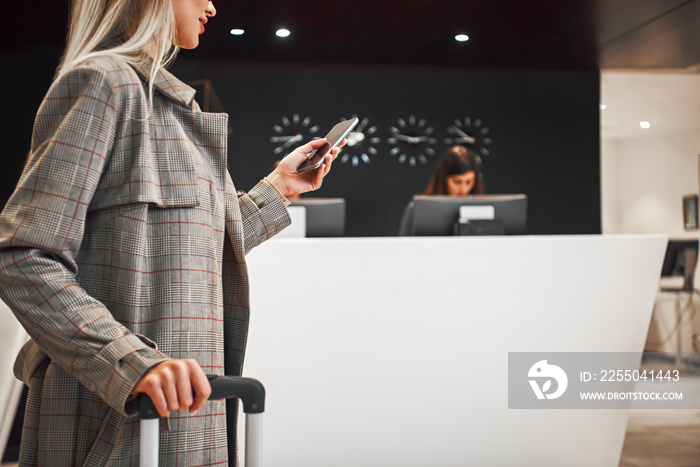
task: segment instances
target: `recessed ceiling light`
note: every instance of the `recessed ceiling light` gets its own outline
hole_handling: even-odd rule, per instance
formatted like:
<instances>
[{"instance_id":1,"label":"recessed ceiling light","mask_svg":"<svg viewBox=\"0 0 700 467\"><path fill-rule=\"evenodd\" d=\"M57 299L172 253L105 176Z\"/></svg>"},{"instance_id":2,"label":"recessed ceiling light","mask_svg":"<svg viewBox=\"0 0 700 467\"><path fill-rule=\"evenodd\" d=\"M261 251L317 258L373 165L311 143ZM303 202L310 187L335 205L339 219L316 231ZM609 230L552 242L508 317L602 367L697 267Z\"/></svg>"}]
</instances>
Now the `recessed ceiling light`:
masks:
<instances>
[{"instance_id":1,"label":"recessed ceiling light","mask_svg":"<svg viewBox=\"0 0 700 467\"><path fill-rule=\"evenodd\" d=\"M604 110L608 107L607 106L606 104L602 104L601 102L600 106L600 110Z\"/></svg>"},{"instance_id":2,"label":"recessed ceiling light","mask_svg":"<svg viewBox=\"0 0 700 467\"><path fill-rule=\"evenodd\" d=\"M243 29L233 28L235 29L231 29L230 34L233 35L238 36L243 35L245 31Z\"/></svg>"},{"instance_id":3,"label":"recessed ceiling light","mask_svg":"<svg viewBox=\"0 0 700 467\"><path fill-rule=\"evenodd\" d=\"M290 36L291 32L288 30L283 28L278 30L277 29L276 34L277 36L283 38Z\"/></svg>"},{"instance_id":4,"label":"recessed ceiling light","mask_svg":"<svg viewBox=\"0 0 700 467\"><path fill-rule=\"evenodd\" d=\"M455 40L459 41L460 42L465 42L469 40L469 36L465 34L459 34L455 36Z\"/></svg>"},{"instance_id":5,"label":"recessed ceiling light","mask_svg":"<svg viewBox=\"0 0 700 467\"><path fill-rule=\"evenodd\" d=\"M649 129L651 125L650 122L646 121L640 121L639 124L640 127L644 129Z\"/></svg>"}]
</instances>

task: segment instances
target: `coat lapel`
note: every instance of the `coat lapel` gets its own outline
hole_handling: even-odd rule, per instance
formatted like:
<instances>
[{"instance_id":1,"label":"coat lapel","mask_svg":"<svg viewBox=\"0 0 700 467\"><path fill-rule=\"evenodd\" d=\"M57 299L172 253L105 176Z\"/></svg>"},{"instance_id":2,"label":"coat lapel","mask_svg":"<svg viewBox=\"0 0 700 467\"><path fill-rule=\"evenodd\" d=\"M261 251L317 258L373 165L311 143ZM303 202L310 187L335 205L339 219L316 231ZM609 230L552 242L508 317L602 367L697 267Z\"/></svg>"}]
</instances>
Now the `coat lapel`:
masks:
<instances>
[{"instance_id":1,"label":"coat lapel","mask_svg":"<svg viewBox=\"0 0 700 467\"><path fill-rule=\"evenodd\" d=\"M157 74L153 83L154 89L171 99L185 106L191 106L196 92L193 88L182 82L166 69L162 66ZM150 81L150 66L133 66L134 70L147 82Z\"/></svg>"}]
</instances>

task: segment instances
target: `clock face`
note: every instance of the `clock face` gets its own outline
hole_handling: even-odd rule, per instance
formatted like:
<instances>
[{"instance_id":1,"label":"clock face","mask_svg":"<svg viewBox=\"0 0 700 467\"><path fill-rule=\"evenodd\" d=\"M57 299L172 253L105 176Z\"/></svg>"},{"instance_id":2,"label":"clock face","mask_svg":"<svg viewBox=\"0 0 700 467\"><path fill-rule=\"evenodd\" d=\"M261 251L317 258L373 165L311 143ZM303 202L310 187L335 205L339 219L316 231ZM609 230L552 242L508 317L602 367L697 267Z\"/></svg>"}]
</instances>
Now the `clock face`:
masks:
<instances>
[{"instance_id":1,"label":"clock face","mask_svg":"<svg viewBox=\"0 0 700 467\"><path fill-rule=\"evenodd\" d=\"M380 138L376 136L377 126L371 126L368 118L363 118L354 129L347 137L347 143L342 150L342 154L340 160L342 164L351 163L353 167L359 166L361 162L365 164L369 164L371 156L376 156L378 152L375 146L381 142ZM358 117L354 114L351 118ZM341 120L348 120L344 118Z\"/></svg>"},{"instance_id":2,"label":"clock face","mask_svg":"<svg viewBox=\"0 0 700 467\"><path fill-rule=\"evenodd\" d=\"M435 156L436 153L433 146L438 140L431 136L434 131L433 127L427 125L426 119L418 119L412 115L406 120L398 118L398 125L390 127L390 131L392 136L386 141L395 146L390 151L391 156L397 156L400 164L408 163L412 167L419 163L426 164L429 157Z\"/></svg>"},{"instance_id":3,"label":"clock face","mask_svg":"<svg viewBox=\"0 0 700 467\"><path fill-rule=\"evenodd\" d=\"M481 118L472 119L468 116L462 120L456 119L453 124L447 127L447 132L453 136L445 138L444 142L449 145L460 144L472 150L480 161L482 156L486 156L490 155L490 151L487 147L492 143L492 139L488 135L490 130L483 122Z\"/></svg>"},{"instance_id":4,"label":"clock face","mask_svg":"<svg viewBox=\"0 0 700 467\"><path fill-rule=\"evenodd\" d=\"M284 157L294 149L299 146L318 137L317 134L320 128L318 125L312 125L310 117L300 117L298 113L294 113L291 118L284 116L281 119L281 123L273 126L274 135L269 139L276 146L273 152L277 157Z\"/></svg>"}]
</instances>

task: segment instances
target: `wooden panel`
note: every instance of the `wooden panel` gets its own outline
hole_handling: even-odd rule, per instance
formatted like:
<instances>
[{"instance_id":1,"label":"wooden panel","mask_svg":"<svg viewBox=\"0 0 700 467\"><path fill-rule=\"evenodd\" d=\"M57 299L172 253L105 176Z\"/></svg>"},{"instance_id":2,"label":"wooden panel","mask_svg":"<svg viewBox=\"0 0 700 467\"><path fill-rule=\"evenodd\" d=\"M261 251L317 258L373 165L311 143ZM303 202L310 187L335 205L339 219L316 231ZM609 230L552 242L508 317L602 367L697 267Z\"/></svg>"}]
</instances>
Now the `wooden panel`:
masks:
<instances>
[{"instance_id":1,"label":"wooden panel","mask_svg":"<svg viewBox=\"0 0 700 467\"><path fill-rule=\"evenodd\" d=\"M653 18L661 16L669 11L687 4L689 0L598 0L596 5L597 11L597 39L599 44L604 44L633 29L638 27Z\"/></svg>"},{"instance_id":2,"label":"wooden panel","mask_svg":"<svg viewBox=\"0 0 700 467\"><path fill-rule=\"evenodd\" d=\"M700 2L696 1L686 1L661 13L649 8L646 21L623 32L621 28L616 29L618 35L609 39L601 47L599 63L601 68L685 68L700 64ZM634 7L626 10L634 12ZM667 2L672 4L677 2Z\"/></svg>"}]
</instances>

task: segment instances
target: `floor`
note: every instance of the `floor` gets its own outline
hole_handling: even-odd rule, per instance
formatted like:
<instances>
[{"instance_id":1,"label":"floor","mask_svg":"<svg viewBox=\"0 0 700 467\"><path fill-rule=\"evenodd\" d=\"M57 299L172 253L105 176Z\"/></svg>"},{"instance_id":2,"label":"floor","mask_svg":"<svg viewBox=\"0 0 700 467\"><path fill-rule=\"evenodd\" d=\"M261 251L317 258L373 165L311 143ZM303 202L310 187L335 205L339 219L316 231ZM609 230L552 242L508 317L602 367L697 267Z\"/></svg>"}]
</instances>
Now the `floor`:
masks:
<instances>
[{"instance_id":1,"label":"floor","mask_svg":"<svg viewBox=\"0 0 700 467\"><path fill-rule=\"evenodd\" d=\"M627 430L619 467L695 467L700 466L700 409L669 410L653 409L641 410L630 410Z\"/></svg>"},{"instance_id":2,"label":"floor","mask_svg":"<svg viewBox=\"0 0 700 467\"><path fill-rule=\"evenodd\" d=\"M680 368L681 375L684 380L684 401L687 400L692 409L638 409L630 410L626 435L621 456L620 467L700 467L700 403L697 398L700 393L700 374L697 363L683 367L670 362L656 361L651 360L644 363L641 368L656 369ZM698 354L682 354L696 359Z\"/></svg>"}]
</instances>

